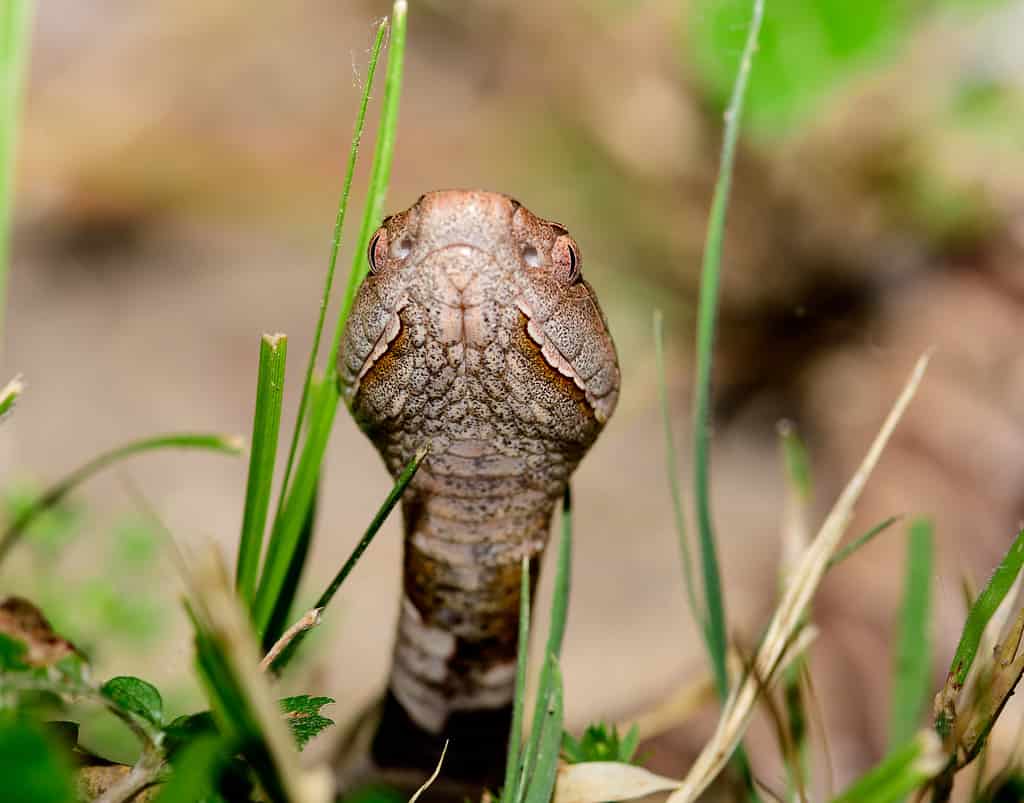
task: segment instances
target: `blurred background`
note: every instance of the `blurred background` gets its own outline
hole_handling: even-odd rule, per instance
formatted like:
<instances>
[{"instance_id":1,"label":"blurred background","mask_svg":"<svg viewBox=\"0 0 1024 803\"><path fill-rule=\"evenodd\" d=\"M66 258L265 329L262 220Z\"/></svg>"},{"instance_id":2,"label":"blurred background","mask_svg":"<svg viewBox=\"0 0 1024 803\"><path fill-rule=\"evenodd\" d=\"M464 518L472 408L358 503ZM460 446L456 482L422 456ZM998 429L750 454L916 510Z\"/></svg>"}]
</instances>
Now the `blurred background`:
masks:
<instances>
[{"instance_id":1,"label":"blurred background","mask_svg":"<svg viewBox=\"0 0 1024 803\"><path fill-rule=\"evenodd\" d=\"M858 508L852 534L895 514L929 515L936 525L935 680L937 689L963 623L962 582L982 582L1024 517L1024 3L1011 0L770 0L751 86L729 218L715 380L714 498L731 636L752 646L777 596L784 484L776 422L792 420L811 447L816 515L823 515L860 459L918 354L936 349L927 379ZM111 445L146 434L191 428L249 435L260 333L282 331L291 337L284 429L295 411L319 300L343 169L375 21L389 10L387 2L311 0L265 7L235 0L128 2L44 0L38 4L19 147L13 264L2 376L23 372L29 387L15 418L0 430L0 489L9 515L41 486ZM747 0L421 1L411 3L406 74L388 208L399 211L430 188L477 187L510 193L538 214L565 223L583 247L585 273L599 294L620 352L624 385L619 410L575 477L577 548L564 666L569 724L628 719L706 674L703 647L685 608L667 479L651 329L652 309L665 312L676 445L688 456L692 336L700 257L726 102L750 18ZM160 685L177 713L198 707L174 564L131 497L136 486L182 542L215 539L230 555L238 538L246 461L198 454L147 456L95 481L45 520L5 567L0 585L39 601L60 631L94 655L98 674L141 674ZM885 750L891 636L903 578L904 526L899 525L828 577L815 608L822 633L811 660L838 788ZM311 658L287 685L338 698L332 715L343 724L384 688L398 599L400 524L396 515L365 558L317 635ZM328 456L318 531L303 588L311 600L335 572L391 485L374 450L346 417L339 417ZM649 747L652 768L679 776L711 730L714 706ZM775 782L771 727L761 722L751 735L755 764ZM1003 756L1014 747L1012 726L993 736ZM101 722L83 740L118 742Z\"/></svg>"}]
</instances>

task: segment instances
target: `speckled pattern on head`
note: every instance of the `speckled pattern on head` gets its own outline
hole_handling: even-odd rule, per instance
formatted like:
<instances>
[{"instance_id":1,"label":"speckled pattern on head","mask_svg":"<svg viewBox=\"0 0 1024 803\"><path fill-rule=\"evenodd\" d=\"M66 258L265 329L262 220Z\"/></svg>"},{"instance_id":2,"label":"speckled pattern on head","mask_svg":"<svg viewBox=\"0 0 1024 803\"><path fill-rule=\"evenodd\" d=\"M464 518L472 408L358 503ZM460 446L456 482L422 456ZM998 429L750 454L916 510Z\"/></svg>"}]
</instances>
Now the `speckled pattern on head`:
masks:
<instances>
[{"instance_id":1,"label":"speckled pattern on head","mask_svg":"<svg viewBox=\"0 0 1024 803\"><path fill-rule=\"evenodd\" d=\"M511 198L497 193L452 190L427 193L407 211L387 218L369 245L371 271L359 290L347 327L339 369L343 391L357 420L395 476L421 446L429 446L429 455L402 500L405 520L404 595L389 691L410 720L427 733L441 736L455 713L502 709L512 701L518 620L520 558L538 559L546 545L552 512L572 473L616 407L620 377L615 349L594 293L581 276L581 251L563 226L539 218ZM423 759L432 768L437 753Z\"/></svg>"}]
</instances>

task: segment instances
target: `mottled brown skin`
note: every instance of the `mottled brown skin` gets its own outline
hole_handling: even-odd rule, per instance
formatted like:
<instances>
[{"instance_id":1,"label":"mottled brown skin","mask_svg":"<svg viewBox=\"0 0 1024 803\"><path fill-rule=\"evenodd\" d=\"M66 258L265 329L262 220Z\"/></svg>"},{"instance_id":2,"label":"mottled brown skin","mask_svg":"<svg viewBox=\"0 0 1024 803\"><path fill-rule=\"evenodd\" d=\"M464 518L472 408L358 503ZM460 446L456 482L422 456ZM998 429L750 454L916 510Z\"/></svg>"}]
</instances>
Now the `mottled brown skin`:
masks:
<instances>
[{"instance_id":1,"label":"mottled brown skin","mask_svg":"<svg viewBox=\"0 0 1024 803\"><path fill-rule=\"evenodd\" d=\"M580 249L563 226L541 219L507 196L480 191L441 191L425 194L411 209L387 218L369 245L370 273L360 288L347 327L339 369L344 392L357 421L380 452L390 472L396 476L419 448L429 446L429 455L405 494L404 596L388 696L373 753L379 765L433 767L445 736L453 737L446 762L447 774L493 782L501 767L514 682L521 558L530 557L533 575L546 544L553 509L574 470L616 406L620 377L615 349L593 291L582 278Z\"/></svg>"}]
</instances>

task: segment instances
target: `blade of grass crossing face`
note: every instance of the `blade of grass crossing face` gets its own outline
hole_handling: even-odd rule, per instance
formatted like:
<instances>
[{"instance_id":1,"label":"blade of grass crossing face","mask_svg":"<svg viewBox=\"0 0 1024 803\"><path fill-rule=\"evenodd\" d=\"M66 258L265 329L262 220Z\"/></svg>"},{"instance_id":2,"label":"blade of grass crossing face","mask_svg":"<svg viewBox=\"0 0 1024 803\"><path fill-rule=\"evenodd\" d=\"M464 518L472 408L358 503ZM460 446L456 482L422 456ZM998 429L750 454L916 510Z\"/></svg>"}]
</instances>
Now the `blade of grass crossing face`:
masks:
<instances>
[{"instance_id":1,"label":"blade of grass crossing face","mask_svg":"<svg viewBox=\"0 0 1024 803\"><path fill-rule=\"evenodd\" d=\"M911 523L908 540L907 561L903 601L900 617L889 726L889 747L893 748L910 740L918 729L931 687L931 648L929 634L931 602L931 578L933 562L933 527L928 519L918 519Z\"/></svg>"},{"instance_id":2,"label":"blade of grass crossing face","mask_svg":"<svg viewBox=\"0 0 1024 803\"><path fill-rule=\"evenodd\" d=\"M360 233L355 252L341 311L337 323L329 364L333 366L337 358L345 323L352 306L359 285L367 274L368 266L365 254L371 237L382 219L393 156L403 72L406 31L407 4L405 0L398 0L394 5L379 133L375 149L369 186Z\"/></svg>"},{"instance_id":3,"label":"blade of grass crossing face","mask_svg":"<svg viewBox=\"0 0 1024 803\"><path fill-rule=\"evenodd\" d=\"M278 512L282 508L291 475L309 399L327 308L329 303L356 162L365 124L366 113L377 65L387 28L387 20L379 24L371 51L362 95L355 123L343 185L335 220L335 224L328 265L313 342L307 364L302 393L288 454L284 477L278 498Z\"/></svg>"},{"instance_id":4,"label":"blade of grass crossing face","mask_svg":"<svg viewBox=\"0 0 1024 803\"><path fill-rule=\"evenodd\" d=\"M3 343L10 250L10 234L13 209L15 146L23 86L23 78L29 47L34 4L29 0L6 0L0 7L0 348Z\"/></svg>"},{"instance_id":5,"label":"blade of grass crossing face","mask_svg":"<svg viewBox=\"0 0 1024 803\"><path fill-rule=\"evenodd\" d=\"M406 466L371 522L365 533L335 577L321 595L313 607L321 610L326 608L364 553L396 505L428 453L425 449L417 453ZM308 630L299 633L273 664L274 671L281 671L291 658L308 633Z\"/></svg>"},{"instance_id":6,"label":"blade of grass crossing face","mask_svg":"<svg viewBox=\"0 0 1024 803\"><path fill-rule=\"evenodd\" d=\"M288 339L282 334L262 336L260 347L258 378L246 495L236 568L236 588L245 604L251 606L255 592L267 512L269 508L280 422Z\"/></svg>"},{"instance_id":7,"label":"blade of grass crossing face","mask_svg":"<svg viewBox=\"0 0 1024 803\"><path fill-rule=\"evenodd\" d=\"M702 632L705 626L704 618L697 601L697 589L689 540L686 530L681 490L679 485L677 457L672 428L664 354L664 329L662 310L656 309L653 315L654 343L666 447L666 470L673 506L674 521L680 546L685 591L688 605L695 623Z\"/></svg>"},{"instance_id":8,"label":"blade of grass crossing face","mask_svg":"<svg viewBox=\"0 0 1024 803\"><path fill-rule=\"evenodd\" d=\"M39 515L57 503L79 484L105 468L126 458L147 452L168 449L193 449L211 451L237 456L242 450L242 439L216 434L201 434L185 433L158 436L137 440L99 455L73 471L42 494L33 504L29 506L10 524L0 540L0 563L22 534Z\"/></svg>"},{"instance_id":9,"label":"blade of grass crossing face","mask_svg":"<svg viewBox=\"0 0 1024 803\"><path fill-rule=\"evenodd\" d=\"M722 249L735 152L745 95L764 12L764 0L755 0L751 25L730 101L725 114L725 131L719 171L713 197L704 250L698 311L693 428L694 491L707 617L706 637L717 687L722 700L728 696L728 677L726 669L726 642L725 613L710 504L709 469L710 448L711 368L721 270Z\"/></svg>"},{"instance_id":10,"label":"blade of grass crossing face","mask_svg":"<svg viewBox=\"0 0 1024 803\"><path fill-rule=\"evenodd\" d=\"M520 619L518 632L516 678L512 721L509 738L505 777L503 787L503 797L513 788L519 763L522 744L522 722L525 702L530 620L530 560L524 555L521 565Z\"/></svg>"}]
</instances>

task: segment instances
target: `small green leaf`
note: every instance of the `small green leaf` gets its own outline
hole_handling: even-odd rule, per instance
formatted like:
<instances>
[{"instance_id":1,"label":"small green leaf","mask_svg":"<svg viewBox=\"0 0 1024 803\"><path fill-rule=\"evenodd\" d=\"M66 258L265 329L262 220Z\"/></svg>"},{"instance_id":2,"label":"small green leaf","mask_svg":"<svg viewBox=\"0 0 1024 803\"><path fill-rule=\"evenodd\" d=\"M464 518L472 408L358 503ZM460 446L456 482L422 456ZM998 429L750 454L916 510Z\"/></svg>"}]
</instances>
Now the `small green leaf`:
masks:
<instances>
[{"instance_id":1,"label":"small green leaf","mask_svg":"<svg viewBox=\"0 0 1024 803\"><path fill-rule=\"evenodd\" d=\"M0 778L4 778L9 791L15 784L18 803L63 803L76 799L68 760L53 743L39 723L7 714L0 716Z\"/></svg>"},{"instance_id":2,"label":"small green leaf","mask_svg":"<svg viewBox=\"0 0 1024 803\"><path fill-rule=\"evenodd\" d=\"M308 695L300 695L281 699L279 703L298 746L301 751L314 736L334 724L334 720L320 715L320 710L323 706L335 703L334 699L327 697L312 697Z\"/></svg>"},{"instance_id":3,"label":"small green leaf","mask_svg":"<svg viewBox=\"0 0 1024 803\"><path fill-rule=\"evenodd\" d=\"M611 762L630 763L638 746L639 731L635 725L622 739L615 724L609 727L603 723L596 723L588 726L579 742L568 733L563 733L562 751L568 763L599 762Z\"/></svg>"},{"instance_id":4,"label":"small green leaf","mask_svg":"<svg viewBox=\"0 0 1024 803\"><path fill-rule=\"evenodd\" d=\"M159 727L162 723L163 715L163 703L159 691L151 684L138 678L129 676L118 676L107 681L101 688L101 693L121 709L135 714Z\"/></svg>"}]
</instances>

